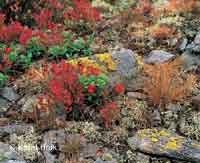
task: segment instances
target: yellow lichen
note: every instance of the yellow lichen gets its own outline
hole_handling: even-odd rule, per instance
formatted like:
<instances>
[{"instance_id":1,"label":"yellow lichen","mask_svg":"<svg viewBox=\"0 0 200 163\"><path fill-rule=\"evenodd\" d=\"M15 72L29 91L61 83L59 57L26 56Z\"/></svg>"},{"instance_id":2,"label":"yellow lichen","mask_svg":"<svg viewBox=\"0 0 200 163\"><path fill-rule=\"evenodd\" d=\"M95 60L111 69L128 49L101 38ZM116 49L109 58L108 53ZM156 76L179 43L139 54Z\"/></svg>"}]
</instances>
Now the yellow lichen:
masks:
<instances>
[{"instance_id":1,"label":"yellow lichen","mask_svg":"<svg viewBox=\"0 0 200 163\"><path fill-rule=\"evenodd\" d=\"M113 60L112 55L109 53L104 53L102 54L96 54L96 58L101 62L105 64L108 69L109 70L113 71L116 70L116 64Z\"/></svg>"},{"instance_id":2,"label":"yellow lichen","mask_svg":"<svg viewBox=\"0 0 200 163\"><path fill-rule=\"evenodd\" d=\"M90 66L91 67L97 68L101 70L101 72L106 73L106 69L102 66L101 66L96 62L94 61L96 60L93 60L87 57L83 57L81 58L75 59L67 61L67 63L69 63L73 65L84 65L84 69L86 69L82 71L88 72L87 71L87 70Z\"/></svg>"},{"instance_id":3,"label":"yellow lichen","mask_svg":"<svg viewBox=\"0 0 200 163\"><path fill-rule=\"evenodd\" d=\"M152 140L150 141L155 142L156 142L160 141L156 138L154 137L150 139Z\"/></svg>"},{"instance_id":4,"label":"yellow lichen","mask_svg":"<svg viewBox=\"0 0 200 163\"><path fill-rule=\"evenodd\" d=\"M180 136L175 136L177 137L170 137L166 144L164 146L165 149L169 149L176 150L180 148L181 148L181 143L184 138Z\"/></svg>"}]
</instances>

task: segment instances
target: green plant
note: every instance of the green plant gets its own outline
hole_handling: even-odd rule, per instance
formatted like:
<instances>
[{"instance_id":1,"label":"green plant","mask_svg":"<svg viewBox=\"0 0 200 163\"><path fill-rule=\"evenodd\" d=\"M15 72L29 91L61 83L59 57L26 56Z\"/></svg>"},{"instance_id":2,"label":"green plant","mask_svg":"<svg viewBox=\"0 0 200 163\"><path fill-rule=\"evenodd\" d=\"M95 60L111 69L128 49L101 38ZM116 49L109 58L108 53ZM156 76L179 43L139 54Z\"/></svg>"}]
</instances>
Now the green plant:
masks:
<instances>
[{"instance_id":1,"label":"green plant","mask_svg":"<svg viewBox=\"0 0 200 163\"><path fill-rule=\"evenodd\" d=\"M0 87L2 87L4 85L8 78L6 75L0 72Z\"/></svg>"},{"instance_id":2,"label":"green plant","mask_svg":"<svg viewBox=\"0 0 200 163\"><path fill-rule=\"evenodd\" d=\"M104 74L102 73L96 76L94 75L87 76L85 75L80 75L79 78L79 82L83 85L85 98L85 102L89 105L100 105L102 102L104 98L104 95L105 87L108 82L108 77Z\"/></svg>"},{"instance_id":3,"label":"green plant","mask_svg":"<svg viewBox=\"0 0 200 163\"><path fill-rule=\"evenodd\" d=\"M90 36L86 39L82 39L84 38L79 37L76 39L73 38L76 37L72 34L68 32L63 32L64 40L64 44L62 45L56 45L49 47L48 52L50 60L58 57L63 58L76 58L82 56L88 56L92 54L92 49L91 51L90 45L92 44L93 40L93 35Z\"/></svg>"}]
</instances>

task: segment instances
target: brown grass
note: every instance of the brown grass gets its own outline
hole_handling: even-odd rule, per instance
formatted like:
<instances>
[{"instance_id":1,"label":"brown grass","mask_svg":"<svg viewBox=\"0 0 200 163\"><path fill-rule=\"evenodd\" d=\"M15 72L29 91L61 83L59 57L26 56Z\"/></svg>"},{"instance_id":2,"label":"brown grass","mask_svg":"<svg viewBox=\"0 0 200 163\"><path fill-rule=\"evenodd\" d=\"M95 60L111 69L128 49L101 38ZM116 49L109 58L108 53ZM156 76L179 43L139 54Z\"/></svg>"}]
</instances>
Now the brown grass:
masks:
<instances>
[{"instance_id":1,"label":"brown grass","mask_svg":"<svg viewBox=\"0 0 200 163\"><path fill-rule=\"evenodd\" d=\"M170 103L171 102L176 101L187 96L191 91L191 89L195 86L196 80L196 76L192 74L188 74L184 77L182 73L181 72L180 67L182 63L182 59L178 58L173 61L160 64L151 65L149 64L144 64L144 71L146 75L145 77L144 86L144 91L148 94L149 98L154 105L163 106Z\"/></svg>"}]
</instances>

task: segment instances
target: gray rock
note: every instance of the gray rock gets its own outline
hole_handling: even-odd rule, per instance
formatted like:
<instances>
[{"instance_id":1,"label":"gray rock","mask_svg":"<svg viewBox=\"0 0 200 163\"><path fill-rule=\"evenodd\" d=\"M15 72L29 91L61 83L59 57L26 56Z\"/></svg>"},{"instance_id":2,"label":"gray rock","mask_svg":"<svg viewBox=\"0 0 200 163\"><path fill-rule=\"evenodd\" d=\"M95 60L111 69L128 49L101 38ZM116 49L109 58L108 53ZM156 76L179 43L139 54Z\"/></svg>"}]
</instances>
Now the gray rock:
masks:
<instances>
[{"instance_id":1,"label":"gray rock","mask_svg":"<svg viewBox=\"0 0 200 163\"><path fill-rule=\"evenodd\" d=\"M195 163L199 163L200 161L200 144L198 144L198 142L187 139L184 137L180 136L175 133L168 131L164 129L157 129L153 128L155 129L148 129L140 130L132 137L128 139L128 143L130 147L134 150L136 150L141 151L141 152L155 155L163 157L168 157L177 160L190 161Z\"/></svg>"},{"instance_id":2,"label":"gray rock","mask_svg":"<svg viewBox=\"0 0 200 163\"><path fill-rule=\"evenodd\" d=\"M25 162L19 155L12 146L8 145L9 144L5 144L1 142L0 143L0 162L5 163L16 163L14 162L19 163L25 163Z\"/></svg>"},{"instance_id":3,"label":"gray rock","mask_svg":"<svg viewBox=\"0 0 200 163\"><path fill-rule=\"evenodd\" d=\"M192 54L191 52L187 51L188 52L184 52L181 56L182 57L184 62L183 65L184 69L188 69L193 66L200 66L200 56Z\"/></svg>"},{"instance_id":4,"label":"gray rock","mask_svg":"<svg viewBox=\"0 0 200 163\"><path fill-rule=\"evenodd\" d=\"M183 51L184 51L188 43L188 41L185 37L182 41L182 42L179 47L180 50Z\"/></svg>"},{"instance_id":5,"label":"gray rock","mask_svg":"<svg viewBox=\"0 0 200 163\"><path fill-rule=\"evenodd\" d=\"M13 89L10 87L6 87L4 88L0 91L0 95L8 100L12 102L17 101L15 100L19 99L19 95L15 93Z\"/></svg>"},{"instance_id":6,"label":"gray rock","mask_svg":"<svg viewBox=\"0 0 200 163\"><path fill-rule=\"evenodd\" d=\"M136 67L136 57L135 59L136 55L135 55L132 50L128 49L123 49L123 48L118 51L114 51L112 54L113 59L117 62L117 73L119 73L123 78L128 77L132 75L134 70Z\"/></svg>"},{"instance_id":7,"label":"gray rock","mask_svg":"<svg viewBox=\"0 0 200 163\"><path fill-rule=\"evenodd\" d=\"M0 114L3 113L7 112L7 111L9 107L9 101L6 100L2 98L0 98Z\"/></svg>"},{"instance_id":8,"label":"gray rock","mask_svg":"<svg viewBox=\"0 0 200 163\"><path fill-rule=\"evenodd\" d=\"M28 131L32 130L33 128L33 126L32 125L24 124L14 124L12 125L0 126L0 138L4 136L14 134L14 133L18 135L21 135L27 132Z\"/></svg>"},{"instance_id":9,"label":"gray rock","mask_svg":"<svg viewBox=\"0 0 200 163\"><path fill-rule=\"evenodd\" d=\"M194 44L200 44L200 32L198 33L197 34L194 40Z\"/></svg>"},{"instance_id":10,"label":"gray rock","mask_svg":"<svg viewBox=\"0 0 200 163\"><path fill-rule=\"evenodd\" d=\"M137 81L137 75L140 74L136 60L136 55L132 50L128 49L123 49L122 47L122 49L114 51L112 54L112 56L117 65L117 70L109 73L110 80L109 81L111 84L111 86L117 82L120 82L126 85L127 89L131 91L134 90L139 87L140 82Z\"/></svg>"},{"instance_id":11,"label":"gray rock","mask_svg":"<svg viewBox=\"0 0 200 163\"><path fill-rule=\"evenodd\" d=\"M144 58L144 63L150 64L154 64L163 63L172 59L175 58L175 55L164 51L162 50L153 50L153 52L152 50L148 56Z\"/></svg>"}]
</instances>

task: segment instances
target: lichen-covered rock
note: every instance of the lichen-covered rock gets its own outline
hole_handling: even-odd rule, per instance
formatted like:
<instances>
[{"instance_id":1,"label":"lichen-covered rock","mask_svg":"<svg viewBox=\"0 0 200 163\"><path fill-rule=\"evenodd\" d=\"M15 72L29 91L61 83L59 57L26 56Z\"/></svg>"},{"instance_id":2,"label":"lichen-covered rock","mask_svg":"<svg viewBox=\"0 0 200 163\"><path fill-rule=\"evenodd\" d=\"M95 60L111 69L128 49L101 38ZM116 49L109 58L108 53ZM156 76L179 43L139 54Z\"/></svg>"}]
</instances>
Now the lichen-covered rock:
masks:
<instances>
[{"instance_id":1,"label":"lichen-covered rock","mask_svg":"<svg viewBox=\"0 0 200 163\"><path fill-rule=\"evenodd\" d=\"M15 163L13 162L20 163L26 163L20 155L15 151L13 147L7 144L5 144L1 142L0 143L0 162L3 163L13 163L11 162Z\"/></svg>"},{"instance_id":2,"label":"lichen-covered rock","mask_svg":"<svg viewBox=\"0 0 200 163\"><path fill-rule=\"evenodd\" d=\"M145 153L152 154L164 157L168 157L177 160L190 161L195 163L199 163L200 161L200 144L194 141L192 141L176 134L172 132L162 129L145 129L137 132L135 136L128 139L128 143L130 147L134 150L138 150Z\"/></svg>"},{"instance_id":3,"label":"lichen-covered rock","mask_svg":"<svg viewBox=\"0 0 200 163\"><path fill-rule=\"evenodd\" d=\"M162 50L154 50L152 51L151 51L149 55L145 57L143 62L149 64L157 64L166 62L176 57L175 56L175 55L164 51Z\"/></svg>"}]
</instances>

